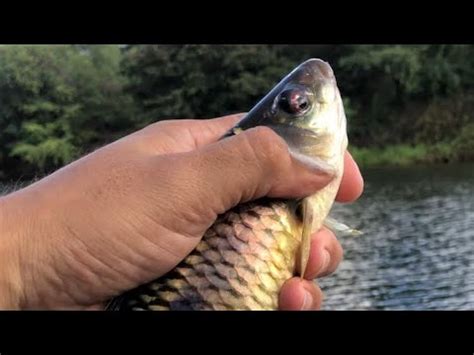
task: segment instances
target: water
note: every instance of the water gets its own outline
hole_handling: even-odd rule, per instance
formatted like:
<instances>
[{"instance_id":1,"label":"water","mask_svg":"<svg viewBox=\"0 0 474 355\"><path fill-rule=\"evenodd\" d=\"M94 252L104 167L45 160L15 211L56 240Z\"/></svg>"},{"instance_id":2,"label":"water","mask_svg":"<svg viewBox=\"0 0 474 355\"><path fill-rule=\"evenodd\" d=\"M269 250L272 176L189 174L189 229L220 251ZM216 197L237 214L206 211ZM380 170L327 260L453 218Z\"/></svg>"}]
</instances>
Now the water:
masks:
<instances>
[{"instance_id":1,"label":"water","mask_svg":"<svg viewBox=\"0 0 474 355\"><path fill-rule=\"evenodd\" d=\"M373 169L364 172L366 187L363 197L353 205L335 205L334 216L363 231L365 235L355 238L347 237L340 239L345 251L344 259L336 273L319 281L325 293L324 310L377 309L400 310L420 310L424 309L453 310L474 309L474 164L422 167Z\"/></svg>"},{"instance_id":2,"label":"water","mask_svg":"<svg viewBox=\"0 0 474 355\"><path fill-rule=\"evenodd\" d=\"M474 164L422 167L373 169L364 172L366 187L363 197L354 204L335 206L334 216L364 231L366 235L356 238L346 237L340 239L345 251L344 259L336 273L319 281L326 297L322 309L331 310L377 309L396 310L459 310L474 309Z\"/></svg>"}]
</instances>

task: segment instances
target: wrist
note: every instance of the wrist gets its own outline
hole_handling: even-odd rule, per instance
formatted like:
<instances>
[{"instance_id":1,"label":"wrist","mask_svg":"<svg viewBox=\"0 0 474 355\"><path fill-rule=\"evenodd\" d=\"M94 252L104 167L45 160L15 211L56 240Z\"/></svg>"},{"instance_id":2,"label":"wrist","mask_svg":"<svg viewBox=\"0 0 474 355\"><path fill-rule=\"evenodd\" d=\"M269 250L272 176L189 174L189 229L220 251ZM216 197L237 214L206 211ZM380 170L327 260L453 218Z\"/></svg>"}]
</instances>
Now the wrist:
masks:
<instances>
[{"instance_id":1,"label":"wrist","mask_svg":"<svg viewBox=\"0 0 474 355\"><path fill-rule=\"evenodd\" d=\"M20 259L20 228L21 222L17 217L11 206L12 202L9 197L0 197L0 309L21 309L21 294Z\"/></svg>"}]
</instances>

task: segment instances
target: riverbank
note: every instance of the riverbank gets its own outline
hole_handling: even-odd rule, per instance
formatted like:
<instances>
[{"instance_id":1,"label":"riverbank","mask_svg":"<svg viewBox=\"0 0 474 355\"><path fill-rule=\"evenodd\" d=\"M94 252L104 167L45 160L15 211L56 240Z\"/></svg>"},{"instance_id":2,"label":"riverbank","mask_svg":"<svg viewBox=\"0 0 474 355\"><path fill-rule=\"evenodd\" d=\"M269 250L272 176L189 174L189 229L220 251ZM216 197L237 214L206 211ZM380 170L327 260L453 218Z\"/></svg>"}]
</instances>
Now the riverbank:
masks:
<instances>
[{"instance_id":1,"label":"riverbank","mask_svg":"<svg viewBox=\"0 0 474 355\"><path fill-rule=\"evenodd\" d=\"M350 152L360 167L389 166L406 166L425 161L425 162L429 160L428 148L424 145L411 146L407 145L398 145L394 146L390 146L382 148L369 148L349 147Z\"/></svg>"},{"instance_id":2,"label":"riverbank","mask_svg":"<svg viewBox=\"0 0 474 355\"><path fill-rule=\"evenodd\" d=\"M380 148L369 148L349 147L349 150L360 167L399 166L408 166L418 164L453 163L464 161L474 161L474 157L472 156L472 152L459 150L449 144L443 143L435 145L425 145L421 144L415 145L393 145Z\"/></svg>"},{"instance_id":3,"label":"riverbank","mask_svg":"<svg viewBox=\"0 0 474 355\"><path fill-rule=\"evenodd\" d=\"M403 166L412 165L420 163L428 164L433 163L450 163L470 161L474 161L474 122L463 127L455 138L450 141L441 142L433 144L409 144L389 145L382 148L372 147L349 147L350 152L361 167L386 166Z\"/></svg>"}]
</instances>

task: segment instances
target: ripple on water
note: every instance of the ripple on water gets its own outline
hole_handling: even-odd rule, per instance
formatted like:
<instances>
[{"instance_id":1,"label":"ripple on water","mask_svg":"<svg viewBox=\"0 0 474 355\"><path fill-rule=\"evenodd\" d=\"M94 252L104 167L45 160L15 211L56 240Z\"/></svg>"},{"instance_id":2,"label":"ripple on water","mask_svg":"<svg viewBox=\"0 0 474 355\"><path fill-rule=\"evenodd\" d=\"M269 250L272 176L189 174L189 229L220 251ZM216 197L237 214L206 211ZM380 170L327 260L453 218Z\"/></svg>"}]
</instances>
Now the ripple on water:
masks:
<instances>
[{"instance_id":1,"label":"ripple on water","mask_svg":"<svg viewBox=\"0 0 474 355\"><path fill-rule=\"evenodd\" d=\"M355 203L347 205L336 204L332 215L365 232L361 237L340 239L345 251L343 262L334 275L318 281L325 293L324 309L379 309L402 310L427 309L452 310L457 309L474 309L474 164L454 166L401 169L381 169L365 172L366 188L363 197Z\"/></svg>"}]
</instances>

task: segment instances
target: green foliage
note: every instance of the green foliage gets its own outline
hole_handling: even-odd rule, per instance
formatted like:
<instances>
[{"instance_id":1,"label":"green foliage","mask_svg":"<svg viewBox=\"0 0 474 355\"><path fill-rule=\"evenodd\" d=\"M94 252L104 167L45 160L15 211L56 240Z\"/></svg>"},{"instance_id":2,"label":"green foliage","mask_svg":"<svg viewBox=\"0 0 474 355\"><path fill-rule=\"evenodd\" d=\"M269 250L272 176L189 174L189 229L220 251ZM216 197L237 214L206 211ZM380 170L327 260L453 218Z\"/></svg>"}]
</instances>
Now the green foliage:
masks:
<instances>
[{"instance_id":1,"label":"green foliage","mask_svg":"<svg viewBox=\"0 0 474 355\"><path fill-rule=\"evenodd\" d=\"M399 115L407 98L417 93L420 88L421 54L424 47L416 46L398 46L365 45L361 46L353 46L352 52L338 60L343 81L342 85L352 102L357 103L356 109L359 114L355 116L351 122L353 135L351 140L358 145L372 145L397 144L402 143L396 138L406 136L410 130L410 124Z\"/></svg>"},{"instance_id":2,"label":"green foliage","mask_svg":"<svg viewBox=\"0 0 474 355\"><path fill-rule=\"evenodd\" d=\"M22 128L25 135L25 139L15 144L11 152L11 156L19 156L29 163L37 165L43 172L49 166L57 166L65 164L69 162L76 157L78 152L73 143L73 136L67 126L63 126L61 121L47 123L43 125L35 122L25 122Z\"/></svg>"},{"instance_id":3,"label":"green foliage","mask_svg":"<svg viewBox=\"0 0 474 355\"><path fill-rule=\"evenodd\" d=\"M425 109L419 116L415 127L417 132L416 137L417 141L433 144L438 143L442 141L451 140L458 136L462 128L469 123L474 123L474 93L460 93L447 98L435 98L429 102Z\"/></svg>"},{"instance_id":4,"label":"green foliage","mask_svg":"<svg viewBox=\"0 0 474 355\"><path fill-rule=\"evenodd\" d=\"M394 145L381 148L363 148L351 147L350 151L359 165L364 167L369 166L397 165L402 166L418 163L447 163L461 161L474 161L474 123L470 123L463 127L455 138L450 141L446 141L428 145L423 144L409 145Z\"/></svg>"},{"instance_id":5,"label":"green foliage","mask_svg":"<svg viewBox=\"0 0 474 355\"><path fill-rule=\"evenodd\" d=\"M417 145L413 146L407 145L395 145L391 146L387 146L383 148L363 148L351 147L350 149L351 153L360 166L364 167L369 166L388 166L393 165L404 166L419 162L427 161L429 154L429 150L427 146L423 145Z\"/></svg>"},{"instance_id":6,"label":"green foliage","mask_svg":"<svg viewBox=\"0 0 474 355\"><path fill-rule=\"evenodd\" d=\"M170 118L207 118L248 110L297 64L311 57L319 57L329 62L334 69L344 101L348 123L349 138L355 155L362 165L383 164L406 164L410 162L473 160L474 94L472 90L474 79L474 45L327 45L137 45L121 47L115 45L7 46L0 46L0 178L34 175L39 171L46 173L63 165L83 154L153 121Z\"/></svg>"},{"instance_id":7,"label":"green foliage","mask_svg":"<svg viewBox=\"0 0 474 355\"><path fill-rule=\"evenodd\" d=\"M463 127L459 135L454 140L452 143L453 151L455 152L457 160L471 161L474 160L474 123L471 123Z\"/></svg>"},{"instance_id":8,"label":"green foliage","mask_svg":"<svg viewBox=\"0 0 474 355\"><path fill-rule=\"evenodd\" d=\"M342 68L351 71L353 76L366 76L368 80L376 79L381 76L388 76L399 89L407 94L416 93L420 88L420 78L419 74L422 68L421 58L421 54L425 46L379 46L373 45L369 46L365 45L363 46L356 46L352 54L340 59L339 63Z\"/></svg>"},{"instance_id":9,"label":"green foliage","mask_svg":"<svg viewBox=\"0 0 474 355\"><path fill-rule=\"evenodd\" d=\"M422 116L417 124L420 107L426 107L450 97L459 95L458 106L465 97L460 94L472 85L474 65L468 58L472 56L474 46L436 45L398 45L394 46L382 45L365 45L363 46L353 46L353 50L339 59L339 75L342 79L341 85L353 103L357 103L356 109L358 113L351 122L353 135L352 142L360 146L383 146L387 144L401 144L409 142L416 142L421 135L425 137L430 136L431 119ZM440 126L449 125L440 118L434 118ZM457 112L452 112L453 120L460 121ZM437 114L437 110L434 106L432 112L424 113L432 116ZM452 129L445 130L443 126L441 132L449 135ZM455 111L455 106L446 109Z\"/></svg>"},{"instance_id":10,"label":"green foliage","mask_svg":"<svg viewBox=\"0 0 474 355\"><path fill-rule=\"evenodd\" d=\"M235 46L215 45L197 45L171 46L160 45L156 46L138 46L128 49L125 58L125 68L131 80L130 88L141 108L145 122L168 118L191 117L213 117L248 110L280 79L297 63L279 56L277 51L272 51L269 46L244 45Z\"/></svg>"},{"instance_id":11,"label":"green foliage","mask_svg":"<svg viewBox=\"0 0 474 355\"><path fill-rule=\"evenodd\" d=\"M441 142L430 146L427 155L424 160L428 162L443 163L448 163L453 161L457 161L457 154L453 147L452 143L445 142Z\"/></svg>"},{"instance_id":12,"label":"green foliage","mask_svg":"<svg viewBox=\"0 0 474 355\"><path fill-rule=\"evenodd\" d=\"M121 53L117 46L5 46L0 49L0 137L1 163L3 168L11 173L17 172L33 171L38 168L45 171L51 170L67 163L81 153L115 137L127 130L133 129L134 108L132 97L123 91L128 79L120 72Z\"/></svg>"}]
</instances>

